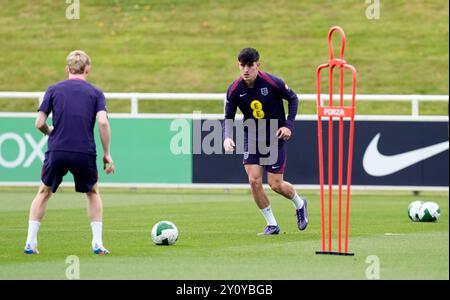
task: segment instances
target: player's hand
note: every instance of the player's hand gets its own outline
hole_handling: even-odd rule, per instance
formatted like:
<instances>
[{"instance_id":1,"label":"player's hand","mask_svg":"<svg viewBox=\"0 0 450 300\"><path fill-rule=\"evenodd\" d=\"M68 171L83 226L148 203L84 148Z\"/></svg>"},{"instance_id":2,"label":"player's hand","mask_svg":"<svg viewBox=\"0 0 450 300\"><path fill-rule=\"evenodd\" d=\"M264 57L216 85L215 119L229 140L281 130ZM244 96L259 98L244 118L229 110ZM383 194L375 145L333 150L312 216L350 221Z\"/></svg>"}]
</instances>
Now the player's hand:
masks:
<instances>
[{"instance_id":1,"label":"player's hand","mask_svg":"<svg viewBox=\"0 0 450 300\"><path fill-rule=\"evenodd\" d=\"M289 140L292 134L290 129L286 127L282 127L278 129L277 133L277 137L280 139L285 140Z\"/></svg>"},{"instance_id":2,"label":"player's hand","mask_svg":"<svg viewBox=\"0 0 450 300\"><path fill-rule=\"evenodd\" d=\"M235 145L234 141L230 138L226 138L223 143L223 146L226 152L229 152L234 151L235 147Z\"/></svg>"},{"instance_id":3,"label":"player's hand","mask_svg":"<svg viewBox=\"0 0 450 300\"><path fill-rule=\"evenodd\" d=\"M50 136L54 129L54 126L48 126L48 131L47 136Z\"/></svg>"},{"instance_id":4,"label":"player's hand","mask_svg":"<svg viewBox=\"0 0 450 300\"><path fill-rule=\"evenodd\" d=\"M115 169L115 166L111 156L109 155L104 155L103 157L104 169L106 173L107 174L114 173Z\"/></svg>"}]
</instances>

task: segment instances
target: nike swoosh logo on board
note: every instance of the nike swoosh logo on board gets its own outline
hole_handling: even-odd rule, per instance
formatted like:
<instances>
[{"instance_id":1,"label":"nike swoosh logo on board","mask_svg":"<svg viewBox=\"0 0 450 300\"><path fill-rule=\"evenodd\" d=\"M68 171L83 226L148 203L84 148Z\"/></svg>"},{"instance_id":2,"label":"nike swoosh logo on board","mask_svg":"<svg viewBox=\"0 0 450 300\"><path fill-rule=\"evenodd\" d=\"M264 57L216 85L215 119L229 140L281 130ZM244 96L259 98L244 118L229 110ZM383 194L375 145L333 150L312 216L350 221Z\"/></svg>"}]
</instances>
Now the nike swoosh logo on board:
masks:
<instances>
[{"instance_id":1,"label":"nike swoosh logo on board","mask_svg":"<svg viewBox=\"0 0 450 300\"><path fill-rule=\"evenodd\" d=\"M397 172L438 154L449 149L449 141L442 142L437 144L425 147L394 155L384 155L379 152L378 145L381 133L378 133L369 144L363 156L363 168L369 175L376 176L386 176Z\"/></svg>"}]
</instances>

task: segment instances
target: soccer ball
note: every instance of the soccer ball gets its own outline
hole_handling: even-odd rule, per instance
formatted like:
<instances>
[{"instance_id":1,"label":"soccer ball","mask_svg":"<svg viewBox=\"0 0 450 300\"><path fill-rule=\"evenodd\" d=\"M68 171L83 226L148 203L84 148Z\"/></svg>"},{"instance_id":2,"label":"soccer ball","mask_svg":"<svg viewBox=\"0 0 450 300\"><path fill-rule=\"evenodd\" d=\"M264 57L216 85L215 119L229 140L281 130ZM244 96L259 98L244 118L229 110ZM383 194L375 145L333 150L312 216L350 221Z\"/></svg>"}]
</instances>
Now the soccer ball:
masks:
<instances>
[{"instance_id":1,"label":"soccer ball","mask_svg":"<svg viewBox=\"0 0 450 300\"><path fill-rule=\"evenodd\" d=\"M423 203L423 201L415 201L411 203L410 203L408 207L408 217L413 221L419 221L418 213Z\"/></svg>"},{"instance_id":2,"label":"soccer ball","mask_svg":"<svg viewBox=\"0 0 450 300\"><path fill-rule=\"evenodd\" d=\"M176 226L172 222L168 221L160 221L153 226L151 233L151 237L153 241L156 245L174 245L178 238L178 230Z\"/></svg>"},{"instance_id":3,"label":"soccer ball","mask_svg":"<svg viewBox=\"0 0 450 300\"><path fill-rule=\"evenodd\" d=\"M418 215L419 220L422 222L433 222L438 220L440 216L440 210L439 205L434 202L427 202L423 203L419 210Z\"/></svg>"}]
</instances>

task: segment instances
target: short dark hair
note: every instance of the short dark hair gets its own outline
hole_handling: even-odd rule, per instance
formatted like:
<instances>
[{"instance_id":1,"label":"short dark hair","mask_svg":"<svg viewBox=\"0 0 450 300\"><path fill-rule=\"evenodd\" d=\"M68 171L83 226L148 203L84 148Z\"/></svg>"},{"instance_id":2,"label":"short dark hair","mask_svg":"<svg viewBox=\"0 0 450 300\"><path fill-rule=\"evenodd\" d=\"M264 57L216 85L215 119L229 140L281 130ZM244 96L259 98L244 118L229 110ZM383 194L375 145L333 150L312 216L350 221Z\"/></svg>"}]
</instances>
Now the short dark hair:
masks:
<instances>
[{"instance_id":1,"label":"short dark hair","mask_svg":"<svg viewBox=\"0 0 450 300\"><path fill-rule=\"evenodd\" d=\"M255 62L259 61L260 56L258 51L256 49L252 48L245 48L241 50L238 56L238 61L243 64L246 65L251 65Z\"/></svg>"}]
</instances>

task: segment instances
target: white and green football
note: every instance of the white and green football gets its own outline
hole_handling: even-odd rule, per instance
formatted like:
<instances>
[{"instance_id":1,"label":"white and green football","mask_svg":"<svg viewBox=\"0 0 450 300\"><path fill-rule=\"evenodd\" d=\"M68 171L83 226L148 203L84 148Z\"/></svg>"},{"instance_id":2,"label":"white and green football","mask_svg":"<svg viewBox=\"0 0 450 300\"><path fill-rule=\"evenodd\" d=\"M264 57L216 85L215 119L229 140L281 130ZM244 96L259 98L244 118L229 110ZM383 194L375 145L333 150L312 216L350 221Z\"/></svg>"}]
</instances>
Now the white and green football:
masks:
<instances>
[{"instance_id":1,"label":"white and green football","mask_svg":"<svg viewBox=\"0 0 450 300\"><path fill-rule=\"evenodd\" d=\"M424 202L420 208L418 213L418 217L421 222L433 222L438 220L440 216L440 208L438 204L434 202Z\"/></svg>"},{"instance_id":2,"label":"white and green football","mask_svg":"<svg viewBox=\"0 0 450 300\"><path fill-rule=\"evenodd\" d=\"M153 241L156 245L171 245L175 244L178 238L178 230L174 223L173 223L169 221L160 221L153 226L151 233L151 237Z\"/></svg>"},{"instance_id":3,"label":"white and green football","mask_svg":"<svg viewBox=\"0 0 450 300\"><path fill-rule=\"evenodd\" d=\"M410 203L408 207L408 217L413 221L419 221L419 219L418 214L421 207L424 202L422 201L415 201L411 203Z\"/></svg>"}]
</instances>

